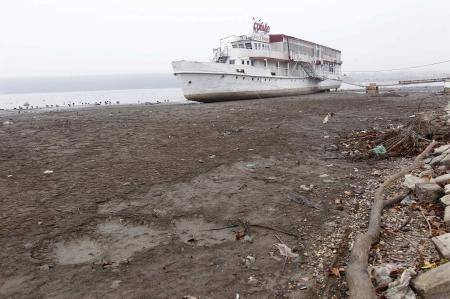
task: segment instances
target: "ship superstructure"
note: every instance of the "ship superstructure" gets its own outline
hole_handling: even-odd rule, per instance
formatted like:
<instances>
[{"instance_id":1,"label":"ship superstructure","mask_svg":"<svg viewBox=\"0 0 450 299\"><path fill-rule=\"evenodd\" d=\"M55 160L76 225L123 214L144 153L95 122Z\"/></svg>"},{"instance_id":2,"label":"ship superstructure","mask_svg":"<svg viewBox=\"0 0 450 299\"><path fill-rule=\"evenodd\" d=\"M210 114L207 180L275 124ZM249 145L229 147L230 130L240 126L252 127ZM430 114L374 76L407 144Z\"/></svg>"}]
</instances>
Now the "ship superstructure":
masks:
<instances>
[{"instance_id":1,"label":"ship superstructure","mask_svg":"<svg viewBox=\"0 0 450 299\"><path fill-rule=\"evenodd\" d=\"M203 102L283 96L304 94L339 88L341 81L340 71L342 63L340 51L332 48L283 34L270 34L270 28L267 24L260 22L253 22L253 33L249 35L231 36L221 39L219 48L214 49L214 59L210 62L180 61L173 62L174 74L181 78L184 96L190 100Z\"/></svg>"}]
</instances>

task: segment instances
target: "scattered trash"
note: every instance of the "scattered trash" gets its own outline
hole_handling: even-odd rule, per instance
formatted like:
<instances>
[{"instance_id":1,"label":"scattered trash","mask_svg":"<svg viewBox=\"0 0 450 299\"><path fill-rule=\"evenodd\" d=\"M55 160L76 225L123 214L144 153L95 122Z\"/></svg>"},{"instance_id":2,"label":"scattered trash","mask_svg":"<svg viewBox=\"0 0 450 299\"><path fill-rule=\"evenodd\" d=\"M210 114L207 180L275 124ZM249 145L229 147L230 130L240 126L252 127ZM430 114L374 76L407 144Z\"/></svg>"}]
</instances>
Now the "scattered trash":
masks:
<instances>
[{"instance_id":1,"label":"scattered trash","mask_svg":"<svg viewBox=\"0 0 450 299\"><path fill-rule=\"evenodd\" d=\"M246 242L253 243L253 237L249 235L245 235L244 240Z\"/></svg>"},{"instance_id":2,"label":"scattered trash","mask_svg":"<svg viewBox=\"0 0 450 299\"><path fill-rule=\"evenodd\" d=\"M319 209L319 206L311 200L299 194L291 192L292 193L289 193L287 197L289 201L304 205L308 206L309 207Z\"/></svg>"},{"instance_id":3,"label":"scattered trash","mask_svg":"<svg viewBox=\"0 0 450 299\"><path fill-rule=\"evenodd\" d=\"M305 191L311 191L314 187L314 185L312 184L308 185L310 186L302 185L301 184L300 188Z\"/></svg>"},{"instance_id":4,"label":"scattered trash","mask_svg":"<svg viewBox=\"0 0 450 299\"><path fill-rule=\"evenodd\" d=\"M256 260L255 257L248 255L245 259L245 263L247 267L250 267L252 263L253 264Z\"/></svg>"},{"instance_id":5,"label":"scattered trash","mask_svg":"<svg viewBox=\"0 0 450 299\"><path fill-rule=\"evenodd\" d=\"M330 119L334 114L335 113L328 113L323 120L323 124L324 124L328 123Z\"/></svg>"},{"instance_id":6,"label":"scattered trash","mask_svg":"<svg viewBox=\"0 0 450 299\"><path fill-rule=\"evenodd\" d=\"M9 178L13 177L13 175L7 175L8 179Z\"/></svg>"},{"instance_id":7,"label":"scattered trash","mask_svg":"<svg viewBox=\"0 0 450 299\"><path fill-rule=\"evenodd\" d=\"M410 205L416 202L417 201L412 200L411 196L409 195L405 197L400 203L403 205Z\"/></svg>"},{"instance_id":8,"label":"scattered trash","mask_svg":"<svg viewBox=\"0 0 450 299\"><path fill-rule=\"evenodd\" d=\"M251 169L255 169L256 168L256 164L252 163L249 163L245 165L246 168Z\"/></svg>"},{"instance_id":9,"label":"scattered trash","mask_svg":"<svg viewBox=\"0 0 450 299\"><path fill-rule=\"evenodd\" d=\"M290 248L286 245L281 243L277 243L273 245L279 250L280 254L281 255L288 258L297 258L299 255L297 253L293 253L291 248Z\"/></svg>"},{"instance_id":10,"label":"scattered trash","mask_svg":"<svg viewBox=\"0 0 450 299\"><path fill-rule=\"evenodd\" d=\"M38 269L42 271L48 271L53 268L53 265L44 264L44 265L39 266Z\"/></svg>"},{"instance_id":11,"label":"scattered trash","mask_svg":"<svg viewBox=\"0 0 450 299\"><path fill-rule=\"evenodd\" d=\"M400 278L390 283L388 289L385 294L386 299L415 299L416 296L413 290L409 286L412 277L416 275L416 272L411 268L406 270L401 274Z\"/></svg>"},{"instance_id":12,"label":"scattered trash","mask_svg":"<svg viewBox=\"0 0 450 299\"><path fill-rule=\"evenodd\" d=\"M334 183L337 181L329 179L324 179L323 182L326 183Z\"/></svg>"},{"instance_id":13,"label":"scattered trash","mask_svg":"<svg viewBox=\"0 0 450 299\"><path fill-rule=\"evenodd\" d=\"M400 271L404 268L403 267L402 265L391 263L387 263L389 264L383 264L376 266L372 267L371 271L370 272L372 277L374 278L378 285L383 285L392 282L391 273L394 272Z\"/></svg>"},{"instance_id":14,"label":"scattered trash","mask_svg":"<svg viewBox=\"0 0 450 299\"><path fill-rule=\"evenodd\" d=\"M248 280L248 283L251 284L257 284L258 282L258 281L254 276L250 276Z\"/></svg>"},{"instance_id":15,"label":"scattered trash","mask_svg":"<svg viewBox=\"0 0 450 299\"><path fill-rule=\"evenodd\" d=\"M3 122L3 125L11 125L14 123L11 121L7 121Z\"/></svg>"},{"instance_id":16,"label":"scattered trash","mask_svg":"<svg viewBox=\"0 0 450 299\"><path fill-rule=\"evenodd\" d=\"M52 170L46 170L42 173L47 174L53 174L54 171Z\"/></svg>"},{"instance_id":17,"label":"scattered trash","mask_svg":"<svg viewBox=\"0 0 450 299\"><path fill-rule=\"evenodd\" d=\"M327 174L322 174L318 176L321 178L325 178L330 176Z\"/></svg>"},{"instance_id":18,"label":"scattered trash","mask_svg":"<svg viewBox=\"0 0 450 299\"><path fill-rule=\"evenodd\" d=\"M376 154L379 155L387 154L385 153L387 152L385 147L382 145L378 145L380 146L377 146L371 150Z\"/></svg>"}]
</instances>

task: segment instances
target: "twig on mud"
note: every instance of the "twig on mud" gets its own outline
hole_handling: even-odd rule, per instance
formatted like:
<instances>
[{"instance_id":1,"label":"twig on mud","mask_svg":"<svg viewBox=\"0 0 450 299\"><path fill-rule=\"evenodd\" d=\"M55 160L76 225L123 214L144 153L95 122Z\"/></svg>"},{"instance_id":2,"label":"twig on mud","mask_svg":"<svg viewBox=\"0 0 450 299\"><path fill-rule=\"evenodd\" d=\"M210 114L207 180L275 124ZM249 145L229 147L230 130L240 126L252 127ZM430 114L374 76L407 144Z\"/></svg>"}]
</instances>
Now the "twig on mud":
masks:
<instances>
[{"instance_id":1,"label":"twig on mud","mask_svg":"<svg viewBox=\"0 0 450 299\"><path fill-rule=\"evenodd\" d=\"M300 239L302 237L294 233L289 232L279 229L265 225L257 224L253 224L247 223L245 224L249 227L256 227L270 230L285 234L286 235L292 236ZM242 225L236 224L228 226L225 227L215 228L203 230L201 231L214 231L221 230L225 229L232 228L240 227Z\"/></svg>"},{"instance_id":2,"label":"twig on mud","mask_svg":"<svg viewBox=\"0 0 450 299\"><path fill-rule=\"evenodd\" d=\"M426 216L421 209L420 212L421 214L425 220L427 224L429 229L429 234L431 238L432 236L432 228L430 223Z\"/></svg>"},{"instance_id":3,"label":"twig on mud","mask_svg":"<svg viewBox=\"0 0 450 299\"><path fill-rule=\"evenodd\" d=\"M231 225L223 227L210 229L200 230L203 231L213 231L222 230L226 229L239 227L241 225L235 224L237 225Z\"/></svg>"}]
</instances>

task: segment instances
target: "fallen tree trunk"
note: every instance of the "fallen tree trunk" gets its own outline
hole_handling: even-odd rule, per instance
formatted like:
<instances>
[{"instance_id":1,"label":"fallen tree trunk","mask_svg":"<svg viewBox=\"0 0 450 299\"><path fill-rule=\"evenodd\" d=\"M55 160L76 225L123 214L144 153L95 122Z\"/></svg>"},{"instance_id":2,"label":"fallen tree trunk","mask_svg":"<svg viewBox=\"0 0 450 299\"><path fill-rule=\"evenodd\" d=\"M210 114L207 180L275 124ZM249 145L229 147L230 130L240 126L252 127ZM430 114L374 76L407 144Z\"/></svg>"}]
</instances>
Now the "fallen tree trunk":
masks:
<instances>
[{"instance_id":1,"label":"fallen tree trunk","mask_svg":"<svg viewBox=\"0 0 450 299\"><path fill-rule=\"evenodd\" d=\"M377 298L375 291L368 272L368 263L369 253L372 245L378 242L380 233L381 221L381 216L383 209L402 200L404 195L397 196L388 200L384 200L384 191L397 180L410 172L419 166L421 162L429 153L436 143L433 140L421 154L416 157L413 164L388 177L378 188L375 193L370 215L368 231L365 233L360 233L356 238L351 253L349 262L346 273L347 281L349 289L349 298L357 299L366 298Z\"/></svg>"}]
</instances>

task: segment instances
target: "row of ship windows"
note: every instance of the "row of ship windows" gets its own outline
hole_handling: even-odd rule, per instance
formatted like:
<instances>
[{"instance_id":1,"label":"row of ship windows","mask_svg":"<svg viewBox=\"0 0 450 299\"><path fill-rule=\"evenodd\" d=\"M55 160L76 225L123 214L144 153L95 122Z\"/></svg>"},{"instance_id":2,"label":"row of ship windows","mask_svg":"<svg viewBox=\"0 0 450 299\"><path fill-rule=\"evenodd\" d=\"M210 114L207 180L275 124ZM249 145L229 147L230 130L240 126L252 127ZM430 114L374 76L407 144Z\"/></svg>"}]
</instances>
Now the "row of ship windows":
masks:
<instances>
[{"instance_id":1,"label":"row of ship windows","mask_svg":"<svg viewBox=\"0 0 450 299\"><path fill-rule=\"evenodd\" d=\"M280 80L286 80L286 79L268 78L264 78L264 82L269 81L269 82L273 80L275 81ZM256 81L263 81L263 78L248 77L254 82L256 78ZM292 83L293 82L298 82L302 79L290 79ZM243 76L242 78L244 81L247 77ZM235 79L239 79L239 76L235 76ZM192 84L192 81L188 81L188 84ZM222 75L222 78L225 78L225 75Z\"/></svg>"},{"instance_id":2,"label":"row of ship windows","mask_svg":"<svg viewBox=\"0 0 450 299\"><path fill-rule=\"evenodd\" d=\"M262 43L253 43L253 46L251 42L248 42L246 43L232 44L232 47L235 48L256 49L254 50L267 50L270 48L268 44Z\"/></svg>"}]
</instances>

